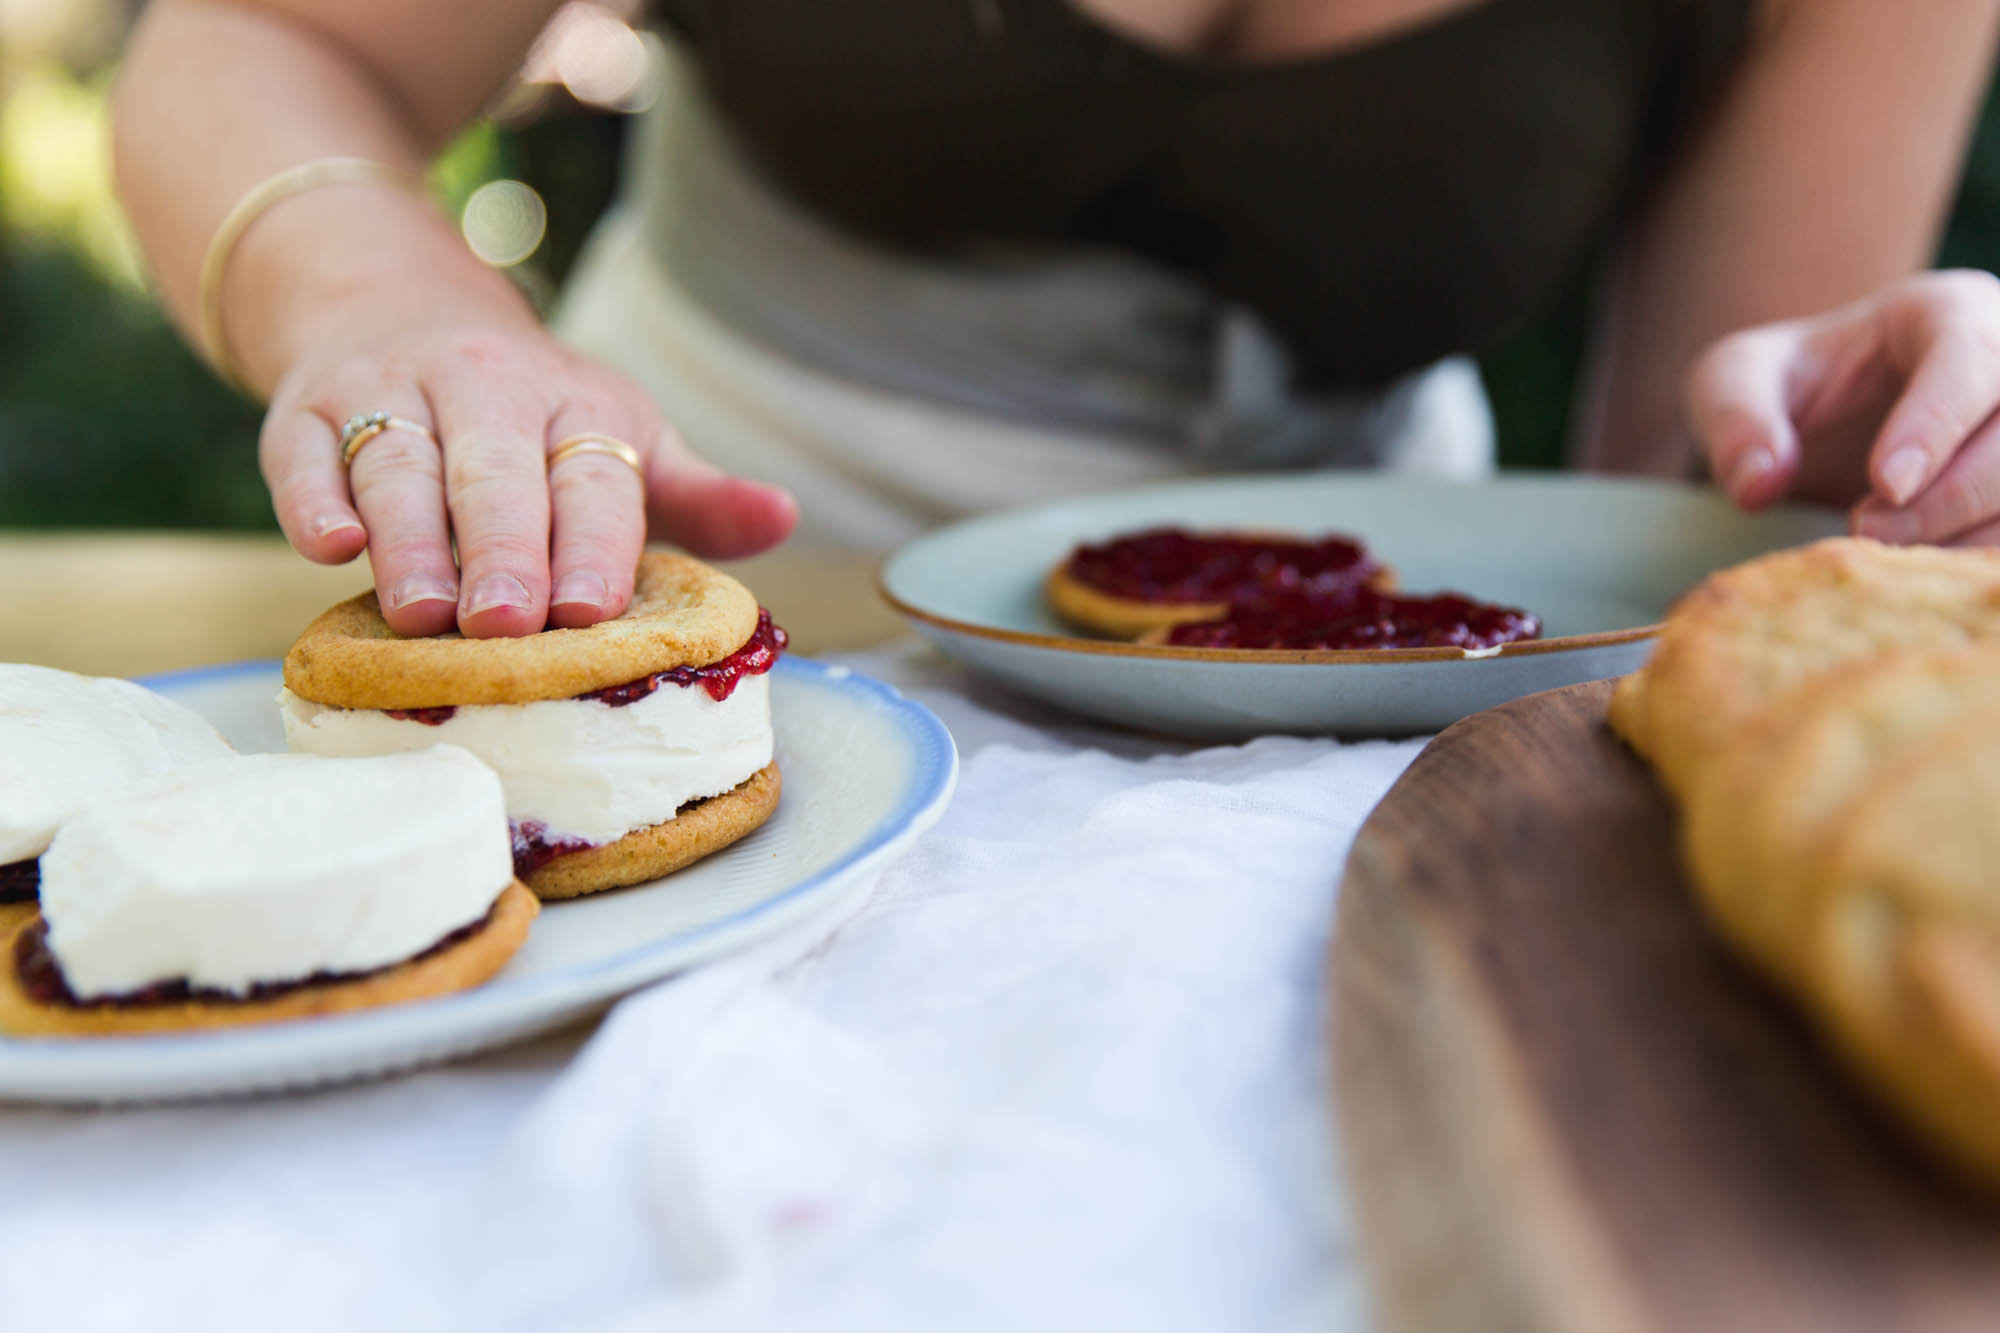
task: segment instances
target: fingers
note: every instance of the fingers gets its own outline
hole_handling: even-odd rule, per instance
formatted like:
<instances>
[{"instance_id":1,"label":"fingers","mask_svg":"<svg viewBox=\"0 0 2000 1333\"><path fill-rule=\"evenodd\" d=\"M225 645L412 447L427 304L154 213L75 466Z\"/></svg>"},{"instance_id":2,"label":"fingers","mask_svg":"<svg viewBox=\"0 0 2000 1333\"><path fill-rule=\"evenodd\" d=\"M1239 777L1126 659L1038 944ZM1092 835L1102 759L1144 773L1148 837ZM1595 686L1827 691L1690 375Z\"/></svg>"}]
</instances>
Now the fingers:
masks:
<instances>
[{"instance_id":1,"label":"fingers","mask_svg":"<svg viewBox=\"0 0 2000 1333\"><path fill-rule=\"evenodd\" d=\"M643 479L623 459L604 453L576 452L548 465L547 478L552 512L550 625L565 628L583 627L619 614L630 601L636 566L645 538L645 489ZM567 404L549 423L547 447L551 450L570 437L587 433L607 435L631 444L645 458L658 436L657 422L640 419L642 413L610 394L599 394Z\"/></svg>"},{"instance_id":2,"label":"fingers","mask_svg":"<svg viewBox=\"0 0 2000 1333\"><path fill-rule=\"evenodd\" d=\"M776 546L793 530L799 513L795 499L781 488L731 476L695 455L669 427L665 429L648 460L648 492L651 514L657 534L681 544L696 555L716 559L742 558Z\"/></svg>"},{"instance_id":3,"label":"fingers","mask_svg":"<svg viewBox=\"0 0 2000 1333\"><path fill-rule=\"evenodd\" d=\"M313 387L282 393L266 424L261 454L281 520L296 547L313 559L335 561L369 549L385 619L401 635L429 635L455 628L469 637L528 634L544 628L585 626L621 613L630 599L650 503L662 534L700 554L723 557L754 553L780 542L796 522L797 506L784 491L730 477L697 458L663 427L652 404L624 380L577 360L543 340L497 331L418 333L340 365L299 372ZM391 412L436 433L390 429L368 440L343 473L336 423L365 412ZM613 454L576 452L551 469L547 457L557 443L576 434L599 434L632 443L646 465L643 477Z\"/></svg>"},{"instance_id":4,"label":"fingers","mask_svg":"<svg viewBox=\"0 0 2000 1333\"><path fill-rule=\"evenodd\" d=\"M349 499L347 480L340 464L337 432L321 414L292 405L279 404L266 417L259 437L259 464L272 496L275 513L288 540L302 556L321 564L341 564L354 558L366 546L367 534L360 517Z\"/></svg>"},{"instance_id":5,"label":"fingers","mask_svg":"<svg viewBox=\"0 0 2000 1333\"><path fill-rule=\"evenodd\" d=\"M441 460L435 439L407 428L390 428L370 439L356 451L347 477L356 505L369 534L368 549L382 614L400 635L429 635L449 630L454 623L458 584L451 554L447 517L441 494ZM430 413L412 388L397 396L378 395L367 400L417 424L430 425Z\"/></svg>"},{"instance_id":6,"label":"fingers","mask_svg":"<svg viewBox=\"0 0 2000 1333\"><path fill-rule=\"evenodd\" d=\"M2000 518L2000 420L1989 419L1948 461L1935 480L1906 507L1892 506L1878 495L1867 498L1855 509L1854 528L1861 535L1896 544L1954 542Z\"/></svg>"},{"instance_id":7,"label":"fingers","mask_svg":"<svg viewBox=\"0 0 2000 1333\"><path fill-rule=\"evenodd\" d=\"M442 442L444 498L457 544L461 571L457 622L466 637L518 636L542 629L548 614L550 510L544 443L549 414L531 376L507 373L509 353L501 343L473 336L462 341L449 366L426 385Z\"/></svg>"},{"instance_id":8,"label":"fingers","mask_svg":"<svg viewBox=\"0 0 2000 1333\"><path fill-rule=\"evenodd\" d=\"M1960 535L1946 544L1955 547L2000 547L2000 519L1979 526Z\"/></svg>"},{"instance_id":9,"label":"fingers","mask_svg":"<svg viewBox=\"0 0 2000 1333\"><path fill-rule=\"evenodd\" d=\"M1804 341L1796 325L1773 325L1740 333L1719 341L1697 363L1689 379L1687 410L1714 477L1737 504L1758 509L1783 496L1798 468L1800 446L1791 413L1789 384L1797 375Z\"/></svg>"},{"instance_id":10,"label":"fingers","mask_svg":"<svg viewBox=\"0 0 2000 1333\"><path fill-rule=\"evenodd\" d=\"M1984 273L1932 274L1883 307L1889 355L1909 372L1906 385L1884 422L1870 455L1870 480L1877 495L1891 506L1906 506L1943 472L1955 453L1980 429L2000 402L2000 283Z\"/></svg>"}]
</instances>

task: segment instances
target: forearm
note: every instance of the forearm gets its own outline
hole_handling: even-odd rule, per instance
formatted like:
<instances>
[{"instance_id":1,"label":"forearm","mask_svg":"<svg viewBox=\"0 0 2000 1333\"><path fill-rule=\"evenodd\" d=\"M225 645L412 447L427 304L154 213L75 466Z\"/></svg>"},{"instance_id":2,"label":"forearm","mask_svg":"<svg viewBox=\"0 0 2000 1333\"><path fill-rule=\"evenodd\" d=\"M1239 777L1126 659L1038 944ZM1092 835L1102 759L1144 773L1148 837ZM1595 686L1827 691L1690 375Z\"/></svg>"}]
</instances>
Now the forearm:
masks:
<instances>
[{"instance_id":1,"label":"forearm","mask_svg":"<svg viewBox=\"0 0 2000 1333\"><path fill-rule=\"evenodd\" d=\"M114 137L120 191L167 307L189 336L199 336L199 275L204 254L222 219L247 190L284 168L321 156L365 157L417 176L435 139L366 65L316 29L267 10L175 0L152 9L130 48L116 98ZM228 341L252 388L266 394L299 358L364 339L372 333L433 323L526 323L534 316L509 282L471 256L449 222L421 198L383 184L327 186L278 202L245 233L230 259L220 295Z\"/></svg>"},{"instance_id":2,"label":"forearm","mask_svg":"<svg viewBox=\"0 0 2000 1333\"><path fill-rule=\"evenodd\" d=\"M1658 186L1623 239L1599 323L1577 435L1580 460L1596 468L1684 475L1695 459L1681 409L1686 375L1703 348L1736 329L1840 307L1927 263L1949 199L1985 75L1999 8L1990 0L1958 0L1927 6L1923 19L1871 0L1786 0L1771 4L1737 75L1681 163Z\"/></svg>"}]
</instances>

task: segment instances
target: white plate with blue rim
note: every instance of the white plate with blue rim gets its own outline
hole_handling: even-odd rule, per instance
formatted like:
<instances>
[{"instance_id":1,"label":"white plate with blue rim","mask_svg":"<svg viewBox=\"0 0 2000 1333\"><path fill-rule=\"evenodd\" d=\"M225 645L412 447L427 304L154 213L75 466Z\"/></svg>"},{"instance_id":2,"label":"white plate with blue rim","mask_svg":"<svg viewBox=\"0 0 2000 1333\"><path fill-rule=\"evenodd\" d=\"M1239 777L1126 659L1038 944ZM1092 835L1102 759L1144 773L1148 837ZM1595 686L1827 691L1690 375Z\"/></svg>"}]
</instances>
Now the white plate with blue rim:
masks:
<instances>
[{"instance_id":1,"label":"white plate with blue rim","mask_svg":"<svg viewBox=\"0 0 2000 1333\"><path fill-rule=\"evenodd\" d=\"M1515 474L1469 484L1342 472L1217 478L1105 494L959 521L904 545L884 565L880 588L893 607L946 654L1003 685L1077 713L1147 731L1223 741L1276 732L1377 736L1421 734L1527 693L1625 674L1643 662L1659 620L1676 597L1715 569L1846 530L1842 515L1816 507L1784 506L1751 515L1712 490L1685 484L1580 475ZM1544 636L1475 656L1456 648L1266 651L1142 645L1082 637L1053 618L1042 597L1044 577L1077 545L1166 524L1197 528L1355 535L1414 593L1449 590L1536 613Z\"/></svg>"},{"instance_id":2,"label":"white plate with blue rim","mask_svg":"<svg viewBox=\"0 0 2000 1333\"><path fill-rule=\"evenodd\" d=\"M767 824L726 850L660 881L544 907L521 951L486 985L460 994L385 1008L259 1027L158 1036L56 1040L0 1039L0 1099L104 1103L240 1094L311 1086L366 1077L476 1052L555 1028L643 985L817 917L832 918L942 814L955 784L958 761L951 737L937 717L884 684L838 666L787 656L774 668L771 697L783 796ZM277 662L248 662L171 674L141 682L207 716L239 751L284 750L275 698L280 682Z\"/></svg>"}]
</instances>

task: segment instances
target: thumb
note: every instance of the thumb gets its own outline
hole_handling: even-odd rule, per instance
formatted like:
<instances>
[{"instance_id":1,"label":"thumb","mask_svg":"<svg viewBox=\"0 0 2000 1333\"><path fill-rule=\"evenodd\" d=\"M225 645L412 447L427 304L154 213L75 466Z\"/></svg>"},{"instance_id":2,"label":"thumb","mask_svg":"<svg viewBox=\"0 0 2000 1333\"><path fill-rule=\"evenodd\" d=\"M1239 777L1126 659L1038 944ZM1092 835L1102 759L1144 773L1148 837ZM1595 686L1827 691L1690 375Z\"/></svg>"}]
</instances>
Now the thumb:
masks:
<instances>
[{"instance_id":1,"label":"thumb","mask_svg":"<svg viewBox=\"0 0 2000 1333\"><path fill-rule=\"evenodd\" d=\"M648 471L647 486L652 537L677 543L699 557L728 560L753 555L778 545L790 534L798 519L798 503L782 488L730 475L692 453L671 433L657 449Z\"/></svg>"},{"instance_id":2,"label":"thumb","mask_svg":"<svg viewBox=\"0 0 2000 1333\"><path fill-rule=\"evenodd\" d=\"M1758 509L1779 499L1788 489L1800 463L1800 445L1790 408L1793 393L1801 388L1801 373L1809 373L1803 339L1793 325L1772 325L1739 333L1718 341L1697 361L1688 381L1687 414L1717 483L1741 506Z\"/></svg>"}]
</instances>

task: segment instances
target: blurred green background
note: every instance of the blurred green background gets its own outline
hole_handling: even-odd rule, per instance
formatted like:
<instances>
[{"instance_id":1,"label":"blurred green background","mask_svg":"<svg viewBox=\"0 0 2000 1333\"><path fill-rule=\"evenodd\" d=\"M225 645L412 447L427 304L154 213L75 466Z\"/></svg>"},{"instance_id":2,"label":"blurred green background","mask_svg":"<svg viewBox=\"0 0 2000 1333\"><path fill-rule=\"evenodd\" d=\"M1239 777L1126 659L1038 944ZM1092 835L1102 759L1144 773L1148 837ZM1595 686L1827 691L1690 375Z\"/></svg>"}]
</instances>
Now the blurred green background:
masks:
<instances>
[{"instance_id":1,"label":"blurred green background","mask_svg":"<svg viewBox=\"0 0 2000 1333\"><path fill-rule=\"evenodd\" d=\"M107 87L138 0L5 0L0 5L0 526L114 526L267 529L276 526L253 460L258 411L215 381L181 343L150 299L110 191L105 129ZM547 203L546 231L511 271L538 299L555 290L594 218L610 197L629 90L603 93L564 75L560 35L595 47L595 60L632 42L629 5L571 4L491 120L467 133L440 162L436 183L450 208L463 211L483 184L524 181ZM1586 279L1553 308L1481 356L1499 424L1503 464L1554 467L1561 456L1587 298ZM1939 261L1953 265L2000 266L2000 104L1989 99Z\"/></svg>"}]
</instances>

